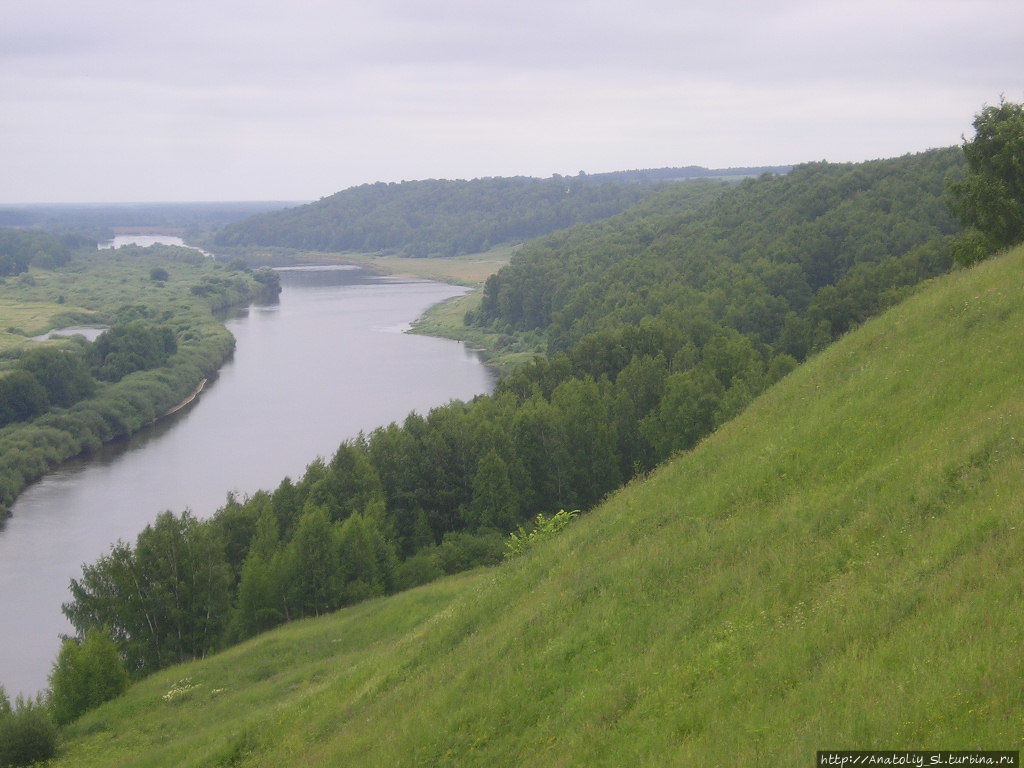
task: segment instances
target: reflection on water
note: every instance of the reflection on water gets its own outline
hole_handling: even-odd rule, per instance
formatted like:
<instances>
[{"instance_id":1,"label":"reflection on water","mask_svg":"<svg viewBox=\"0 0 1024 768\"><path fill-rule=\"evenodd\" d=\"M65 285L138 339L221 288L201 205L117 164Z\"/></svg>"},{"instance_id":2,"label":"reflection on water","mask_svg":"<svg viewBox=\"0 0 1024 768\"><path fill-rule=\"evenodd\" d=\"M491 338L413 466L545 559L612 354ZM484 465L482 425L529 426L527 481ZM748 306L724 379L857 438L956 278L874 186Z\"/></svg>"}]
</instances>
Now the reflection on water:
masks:
<instances>
[{"instance_id":1,"label":"reflection on water","mask_svg":"<svg viewBox=\"0 0 1024 768\"><path fill-rule=\"evenodd\" d=\"M246 493L275 486L286 474L296 478L316 455L331 455L342 439L457 398L466 399L493 388L493 376L474 353L454 341L396 333L434 303L464 292L462 288L422 281L375 276L358 269L283 269L281 301L236 312L226 323L237 339L236 352L194 404L125 441L105 447L89 458L70 461L27 490L13 507L14 515L0 533L0 683L11 693L41 689L58 647L58 635L70 629L59 612L70 578L80 576L81 565L96 560L119 538L130 540L160 511L189 509L205 517L222 504L228 491Z\"/></svg>"},{"instance_id":2,"label":"reflection on water","mask_svg":"<svg viewBox=\"0 0 1024 768\"><path fill-rule=\"evenodd\" d=\"M53 337L68 337L76 335L83 335L88 341L93 341L109 328L105 326L70 326L52 330L31 338L35 341L45 341Z\"/></svg>"},{"instance_id":3,"label":"reflection on water","mask_svg":"<svg viewBox=\"0 0 1024 768\"><path fill-rule=\"evenodd\" d=\"M97 244L100 250L107 249L118 248L125 245L135 245L146 247L153 245L172 245L181 247L185 247L185 243L182 238L176 236L162 235L117 235L112 240Z\"/></svg>"},{"instance_id":4,"label":"reflection on water","mask_svg":"<svg viewBox=\"0 0 1024 768\"><path fill-rule=\"evenodd\" d=\"M168 245L189 248L200 252L205 256L213 258L211 254L198 247L188 245L181 237L169 235L118 235L111 240L100 243L97 246L99 250L114 249L129 245L134 245L142 247L148 247L154 245Z\"/></svg>"}]
</instances>

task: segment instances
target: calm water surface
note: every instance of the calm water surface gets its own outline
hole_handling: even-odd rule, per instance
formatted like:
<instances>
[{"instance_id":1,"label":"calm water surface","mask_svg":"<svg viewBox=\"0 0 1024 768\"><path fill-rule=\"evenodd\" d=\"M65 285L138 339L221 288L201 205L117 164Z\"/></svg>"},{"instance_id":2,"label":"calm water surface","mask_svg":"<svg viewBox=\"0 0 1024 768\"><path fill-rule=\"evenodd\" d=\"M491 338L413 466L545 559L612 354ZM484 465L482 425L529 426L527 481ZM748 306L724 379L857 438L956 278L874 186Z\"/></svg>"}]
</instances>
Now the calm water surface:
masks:
<instances>
[{"instance_id":1,"label":"calm water surface","mask_svg":"<svg viewBox=\"0 0 1024 768\"><path fill-rule=\"evenodd\" d=\"M191 248L209 257L213 255L200 248L187 244L182 238L177 236L155 234L157 235L117 235L113 239L98 244L99 250L119 248L126 245L135 245L143 247L148 247L154 245L167 245Z\"/></svg>"},{"instance_id":2,"label":"calm water surface","mask_svg":"<svg viewBox=\"0 0 1024 768\"><path fill-rule=\"evenodd\" d=\"M166 235L117 235L112 240L97 244L99 249L107 249L116 248L126 245L135 245L146 247L157 244L162 245L172 245L182 247L188 247L181 237Z\"/></svg>"},{"instance_id":3,"label":"calm water surface","mask_svg":"<svg viewBox=\"0 0 1024 768\"><path fill-rule=\"evenodd\" d=\"M82 564L94 561L118 538L130 540L160 511L189 509L206 517L222 504L229 489L243 494L276 486L286 474L296 478L313 457L332 454L342 439L404 417L411 410L423 411L454 398L466 399L493 388L493 374L461 343L402 333L428 306L461 293L464 289L431 282L373 276L359 269L334 267L283 270L280 304L250 308L226 323L238 341L235 355L194 404L122 444L107 447L89 459L69 462L27 490L16 503L0 537L0 682L10 694L41 690L59 646L58 636L71 630L60 612L70 578L80 576Z\"/></svg>"}]
</instances>

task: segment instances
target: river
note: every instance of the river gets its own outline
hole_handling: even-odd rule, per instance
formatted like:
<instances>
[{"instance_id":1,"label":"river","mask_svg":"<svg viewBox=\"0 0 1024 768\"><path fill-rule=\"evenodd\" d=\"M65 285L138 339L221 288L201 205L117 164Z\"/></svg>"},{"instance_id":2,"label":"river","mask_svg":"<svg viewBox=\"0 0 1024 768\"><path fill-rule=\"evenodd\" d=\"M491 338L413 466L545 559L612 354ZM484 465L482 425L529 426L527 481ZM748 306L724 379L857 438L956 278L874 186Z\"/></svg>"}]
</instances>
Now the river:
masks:
<instances>
[{"instance_id":1,"label":"river","mask_svg":"<svg viewBox=\"0 0 1024 768\"><path fill-rule=\"evenodd\" d=\"M229 490L242 494L276 486L285 475L296 478L315 456L332 454L342 439L404 417L411 409L422 412L455 398L466 399L493 389L494 374L461 343L402 332L428 307L466 289L433 282L376 276L354 267L282 269L282 292L278 304L251 307L226 321L237 342L236 353L192 405L122 443L109 445L90 458L70 461L24 491L0 535L0 681L10 695L40 691L59 648L59 635L71 631L59 608L68 598L68 582L119 539L131 540L160 510L189 510L206 517L222 505Z\"/></svg>"},{"instance_id":2,"label":"river","mask_svg":"<svg viewBox=\"0 0 1024 768\"><path fill-rule=\"evenodd\" d=\"M98 243L98 250L119 248L123 246L134 246L147 247L155 245L168 245L193 249L209 257L213 257L210 253L200 248L186 243L181 237L166 235L117 235L111 240Z\"/></svg>"}]
</instances>

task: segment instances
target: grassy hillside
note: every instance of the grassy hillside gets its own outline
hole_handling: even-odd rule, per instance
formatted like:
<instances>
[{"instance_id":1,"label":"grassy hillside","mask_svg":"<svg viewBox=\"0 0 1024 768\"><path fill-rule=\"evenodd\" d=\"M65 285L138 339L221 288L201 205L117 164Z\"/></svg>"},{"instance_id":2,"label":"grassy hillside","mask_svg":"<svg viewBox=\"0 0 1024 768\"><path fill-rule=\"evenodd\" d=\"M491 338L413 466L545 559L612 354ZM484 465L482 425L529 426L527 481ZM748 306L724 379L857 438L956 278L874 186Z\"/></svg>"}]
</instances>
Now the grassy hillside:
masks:
<instances>
[{"instance_id":1,"label":"grassy hillside","mask_svg":"<svg viewBox=\"0 0 1024 768\"><path fill-rule=\"evenodd\" d=\"M1024 248L1009 255L936 281L800 367L694 450L622 490L555 540L517 561L285 627L206 660L157 674L71 726L63 765L203 766L810 765L821 748L1016 748L1024 731L1024 660L1018 644L1024 630L1024 518L1024 345Z\"/></svg>"}]
</instances>

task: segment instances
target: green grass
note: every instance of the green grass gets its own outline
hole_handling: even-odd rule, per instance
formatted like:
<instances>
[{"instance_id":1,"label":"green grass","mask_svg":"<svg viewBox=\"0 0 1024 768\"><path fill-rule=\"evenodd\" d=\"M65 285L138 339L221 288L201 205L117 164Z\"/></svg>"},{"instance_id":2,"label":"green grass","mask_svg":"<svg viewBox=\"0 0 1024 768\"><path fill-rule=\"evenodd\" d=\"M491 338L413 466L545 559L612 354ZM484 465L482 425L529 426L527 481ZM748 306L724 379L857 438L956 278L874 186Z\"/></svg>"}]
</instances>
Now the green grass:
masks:
<instances>
[{"instance_id":1,"label":"green grass","mask_svg":"<svg viewBox=\"0 0 1024 768\"><path fill-rule=\"evenodd\" d=\"M545 344L539 334L524 334L504 335L466 324L464 320L466 313L479 305L482 298L480 289L470 293L444 301L427 309L425 313L412 324L411 333L460 340L482 351L491 365L503 370L509 370L544 352Z\"/></svg>"},{"instance_id":2,"label":"green grass","mask_svg":"<svg viewBox=\"0 0 1024 768\"><path fill-rule=\"evenodd\" d=\"M694 450L628 486L556 538L516 561L279 629L217 656L155 675L70 727L63 765L100 766L663 766L812 765L816 749L1017 749L1024 734L1024 567L1024 248L971 270L940 279L799 368ZM196 687L169 703L162 696L185 677Z\"/></svg>"},{"instance_id":3,"label":"green grass","mask_svg":"<svg viewBox=\"0 0 1024 768\"><path fill-rule=\"evenodd\" d=\"M195 301L188 294L188 289L204 275L212 275L217 271L212 263L177 264L146 256L121 254L116 251L99 251L94 254L76 257L68 265L56 270L32 269L27 277L8 278L0 288L0 322L5 322L11 306L40 307L47 309L51 322L62 322L62 318L53 319L52 315L80 311L109 313L126 303L140 303L160 310ZM166 283L152 281L149 270L156 265L164 266L170 277ZM41 333L48 329L44 324L21 329L27 332ZM57 303L64 296L64 304Z\"/></svg>"},{"instance_id":4,"label":"green grass","mask_svg":"<svg viewBox=\"0 0 1024 768\"><path fill-rule=\"evenodd\" d=\"M201 305L203 312L208 311L188 290L205 276L219 274L214 264L203 262L196 264L171 263L146 256L120 254L115 251L98 251L94 254L76 257L71 263L57 270L32 269L24 276L5 278L0 285L0 350L34 344L31 337L65 325L87 322L100 323L110 320L116 310L126 304L139 304L158 312L189 310L195 305ZM159 282L151 280L150 271L156 265L163 266L170 274L167 282Z\"/></svg>"},{"instance_id":5,"label":"green grass","mask_svg":"<svg viewBox=\"0 0 1024 768\"><path fill-rule=\"evenodd\" d=\"M390 255L355 254L338 254L340 260L362 265L387 274L410 277L417 277L473 287L481 287L486 279L508 263L517 246L501 246L485 252L452 257L413 258Z\"/></svg>"},{"instance_id":6,"label":"green grass","mask_svg":"<svg viewBox=\"0 0 1024 768\"><path fill-rule=\"evenodd\" d=\"M44 300L32 300L28 301L10 296L8 291L4 291L4 286L0 286L0 295L9 294L0 299L0 352L32 344L31 337L61 326L62 320L70 315L88 317L88 310L81 308Z\"/></svg>"},{"instance_id":7,"label":"green grass","mask_svg":"<svg viewBox=\"0 0 1024 768\"><path fill-rule=\"evenodd\" d=\"M64 315L88 312L83 308L42 300L26 302L12 297L0 299L0 324L4 329L13 328L20 334L37 335L56 327Z\"/></svg>"}]
</instances>

